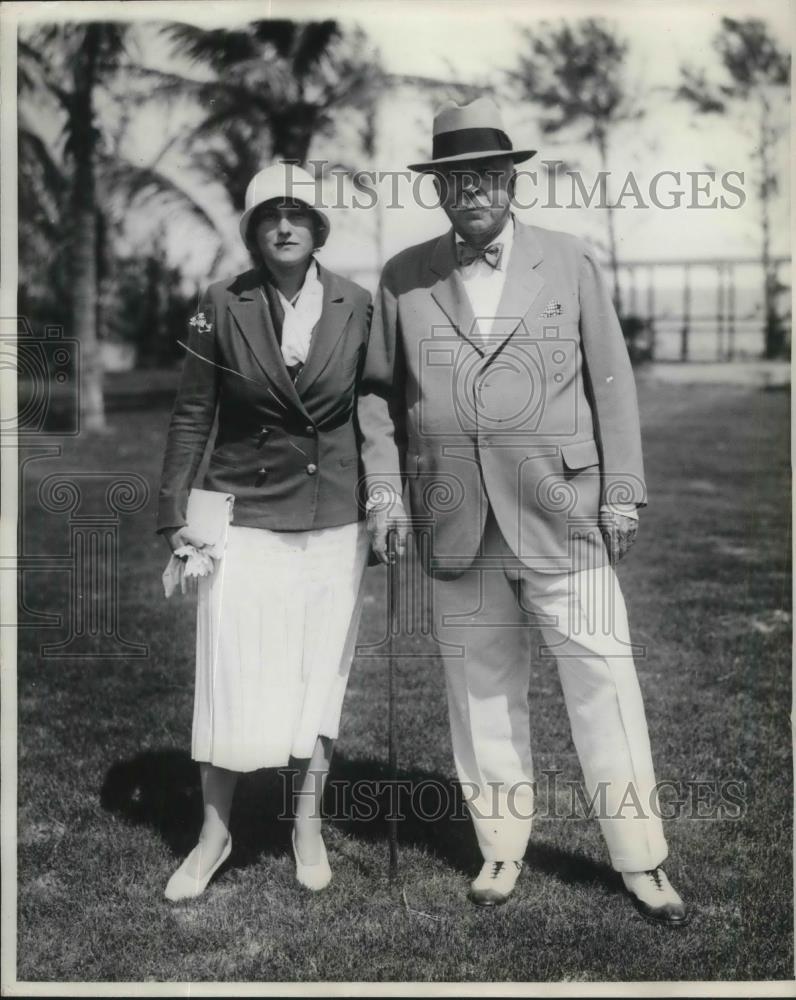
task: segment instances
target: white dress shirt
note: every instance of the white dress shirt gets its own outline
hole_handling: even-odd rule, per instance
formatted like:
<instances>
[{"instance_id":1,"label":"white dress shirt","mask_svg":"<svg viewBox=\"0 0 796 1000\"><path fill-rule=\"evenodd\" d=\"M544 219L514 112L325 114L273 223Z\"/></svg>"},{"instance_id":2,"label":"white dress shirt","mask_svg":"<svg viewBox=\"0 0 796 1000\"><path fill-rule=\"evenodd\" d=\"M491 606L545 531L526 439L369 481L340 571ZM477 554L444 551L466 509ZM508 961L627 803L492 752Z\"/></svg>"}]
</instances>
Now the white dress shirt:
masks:
<instances>
[{"instance_id":1,"label":"white dress shirt","mask_svg":"<svg viewBox=\"0 0 796 1000\"><path fill-rule=\"evenodd\" d=\"M305 363L310 345L312 332L321 316L323 307L323 287L319 277L317 262L313 260L308 268L303 285L292 301L287 299L277 288L277 292L284 312L282 331L281 350L285 363L288 367Z\"/></svg>"},{"instance_id":2,"label":"white dress shirt","mask_svg":"<svg viewBox=\"0 0 796 1000\"><path fill-rule=\"evenodd\" d=\"M459 272L468 295L481 337L484 342L488 341L504 287L507 270L514 239L514 227L513 218L510 213L501 232L489 244L502 244L503 250L499 267L495 268L485 260L478 259L467 265L460 265ZM457 249L464 241L457 233L456 240Z\"/></svg>"}]
</instances>

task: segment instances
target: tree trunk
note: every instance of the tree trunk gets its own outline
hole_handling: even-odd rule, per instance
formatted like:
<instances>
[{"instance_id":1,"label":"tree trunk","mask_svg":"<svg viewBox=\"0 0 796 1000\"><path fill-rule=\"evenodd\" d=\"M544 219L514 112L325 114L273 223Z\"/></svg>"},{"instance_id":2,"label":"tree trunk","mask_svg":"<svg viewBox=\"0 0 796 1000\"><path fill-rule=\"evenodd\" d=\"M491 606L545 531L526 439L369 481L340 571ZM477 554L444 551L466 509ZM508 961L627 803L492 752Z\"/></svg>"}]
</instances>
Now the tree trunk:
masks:
<instances>
[{"instance_id":1,"label":"tree trunk","mask_svg":"<svg viewBox=\"0 0 796 1000\"><path fill-rule=\"evenodd\" d=\"M95 136L93 118L93 91L96 61L96 43L90 25L87 29L82 54L75 59L73 76L74 102L70 128L74 165L72 181L72 214L70 240L73 302L72 307L72 330L80 345L80 404L81 428L89 431L102 430L106 427L103 392L103 373L99 347L97 320L97 234L95 200L95 171L94 158Z\"/></svg>"},{"instance_id":2,"label":"tree trunk","mask_svg":"<svg viewBox=\"0 0 796 1000\"><path fill-rule=\"evenodd\" d=\"M597 142L600 158L600 166L606 177L607 223L609 243L609 255L612 274L613 292L613 301L617 314L622 318L622 306L617 247L616 238L614 209L611 205L607 182L608 176L608 157L607 140L604 133L598 133Z\"/></svg>"},{"instance_id":3,"label":"tree trunk","mask_svg":"<svg viewBox=\"0 0 796 1000\"><path fill-rule=\"evenodd\" d=\"M286 105L285 110L278 114L272 112L271 119L272 154L274 161L288 161L297 162L303 167L306 163L312 138L316 127L316 109L311 105L298 102Z\"/></svg>"},{"instance_id":4,"label":"tree trunk","mask_svg":"<svg viewBox=\"0 0 796 1000\"><path fill-rule=\"evenodd\" d=\"M761 176L760 188L761 206L761 252L763 275L764 351L765 357L769 359L778 357L783 353L785 342L785 334L777 309L777 274L771 260L771 237L770 202L774 187L774 183L769 156L771 148L771 136L769 120L769 108L765 93L761 97L760 140L759 153Z\"/></svg>"}]
</instances>

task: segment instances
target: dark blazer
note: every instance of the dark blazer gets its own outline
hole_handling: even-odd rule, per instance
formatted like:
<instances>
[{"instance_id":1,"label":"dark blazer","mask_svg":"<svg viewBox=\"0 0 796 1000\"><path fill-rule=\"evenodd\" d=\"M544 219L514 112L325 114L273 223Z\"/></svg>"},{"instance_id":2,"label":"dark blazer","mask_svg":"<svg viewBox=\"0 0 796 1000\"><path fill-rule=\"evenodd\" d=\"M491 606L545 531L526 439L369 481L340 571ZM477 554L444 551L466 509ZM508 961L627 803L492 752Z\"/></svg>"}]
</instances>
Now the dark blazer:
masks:
<instances>
[{"instance_id":1,"label":"dark blazer","mask_svg":"<svg viewBox=\"0 0 796 1000\"><path fill-rule=\"evenodd\" d=\"M413 515L433 523L432 564L439 576L455 577L468 567L477 553L489 505L513 553L540 572L563 572L605 562L606 552L596 524L601 503L647 503L635 382L619 323L593 251L577 237L517 223L505 284L488 344L482 343L457 263L453 231L403 252L386 264L377 295L359 403L364 468L370 490L387 483L399 492L406 479Z\"/></svg>"},{"instance_id":2,"label":"dark blazer","mask_svg":"<svg viewBox=\"0 0 796 1000\"><path fill-rule=\"evenodd\" d=\"M261 273L255 269L210 285L192 322L182 376L168 432L159 498L157 531L184 525L188 493L194 482L217 412L218 428L203 488L235 494L233 524L275 530L310 530L351 523L363 517L358 497L359 459L355 399L367 343L371 297L363 288L321 267L320 276L324 291L322 316L313 333L307 361L294 385L288 373L261 285Z\"/></svg>"}]
</instances>

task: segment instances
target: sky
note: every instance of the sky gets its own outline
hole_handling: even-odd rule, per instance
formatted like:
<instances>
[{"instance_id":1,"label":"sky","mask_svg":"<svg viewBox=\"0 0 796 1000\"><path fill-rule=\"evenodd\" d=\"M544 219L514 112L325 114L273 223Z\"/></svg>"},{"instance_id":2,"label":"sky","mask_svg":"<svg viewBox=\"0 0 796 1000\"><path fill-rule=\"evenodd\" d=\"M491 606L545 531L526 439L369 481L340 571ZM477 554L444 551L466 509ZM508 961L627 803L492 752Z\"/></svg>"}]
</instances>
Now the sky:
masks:
<instances>
[{"instance_id":1,"label":"sky","mask_svg":"<svg viewBox=\"0 0 796 1000\"><path fill-rule=\"evenodd\" d=\"M578 134L542 136L536 109L514 97L504 83L504 71L513 67L524 43L521 27L538 27L540 21L595 16L611 19L630 43L629 80L644 102L645 119L615 134L609 185L615 198L631 171L639 187L631 189L616 217L620 257L636 259L757 255L760 249L758 202L754 192L753 136L742 134L743 121L698 117L670 93L682 62L716 67L711 41L723 15L764 17L786 45L792 33L792 5L782 2L665 3L660 0L614 0L610 3L567 0L532 3L396 0L327 0L323 3L155 3L27 5L68 11L70 17L123 16L141 22L141 52L151 66L173 67L173 58L149 21L164 19L199 21L210 26L267 16L299 18L333 17L365 29L389 72L465 82L488 82L497 87L504 120L515 146L540 150L522 169L537 171L535 184L526 178L517 191L524 204L535 194L541 203L517 214L524 221L585 236L599 245L605 244L606 210L577 204L568 208L546 205L547 179L543 162L557 159L581 170L587 189L593 185L598 164L595 152ZM332 268L364 274L401 248L447 229L447 222L439 209L419 207L407 194L401 210L385 210L378 221L372 211L333 210L332 235L321 257ZM397 170L430 152L434 99L423 89L403 88L384 99L379 116L379 141L373 162L357 161L365 169ZM161 166L198 198L224 230L226 250L217 266L223 274L247 263L237 236L237 224L220 186L197 181L187 161L165 157ZM206 281L219 245L176 215L167 219L169 254L194 281ZM185 112L162 113L145 108L131 123L126 143L140 162L151 162L184 119ZM696 200L704 202L727 193L727 207L693 208L691 173L713 169L718 179ZM684 192L681 208L660 208L651 203L650 186L660 171L680 171L680 180L662 177L660 199L665 202L673 188ZM789 253L789 204L786 191L778 204L773 236L777 252ZM152 213L138 213L129 226L131 242L145 244L151 235ZM743 190L744 205L722 189L720 177L730 171L744 174L729 180ZM572 201L569 182L556 187L564 205ZM427 179L418 190L427 205L434 199ZM783 169L787 167L787 145L782 146ZM646 205L638 208L637 189Z\"/></svg>"}]
</instances>

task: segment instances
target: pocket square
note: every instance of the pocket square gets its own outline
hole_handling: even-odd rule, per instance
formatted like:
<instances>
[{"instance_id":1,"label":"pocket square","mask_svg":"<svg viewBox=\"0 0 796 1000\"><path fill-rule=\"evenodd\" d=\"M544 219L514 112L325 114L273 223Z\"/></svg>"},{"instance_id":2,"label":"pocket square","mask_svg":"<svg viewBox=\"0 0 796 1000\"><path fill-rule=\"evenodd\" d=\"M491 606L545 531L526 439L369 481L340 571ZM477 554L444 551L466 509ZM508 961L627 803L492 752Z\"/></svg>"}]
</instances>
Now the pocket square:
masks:
<instances>
[{"instance_id":1,"label":"pocket square","mask_svg":"<svg viewBox=\"0 0 796 1000\"><path fill-rule=\"evenodd\" d=\"M551 299L547 304L540 315L540 318L548 318L562 314L562 305L557 299Z\"/></svg>"}]
</instances>

